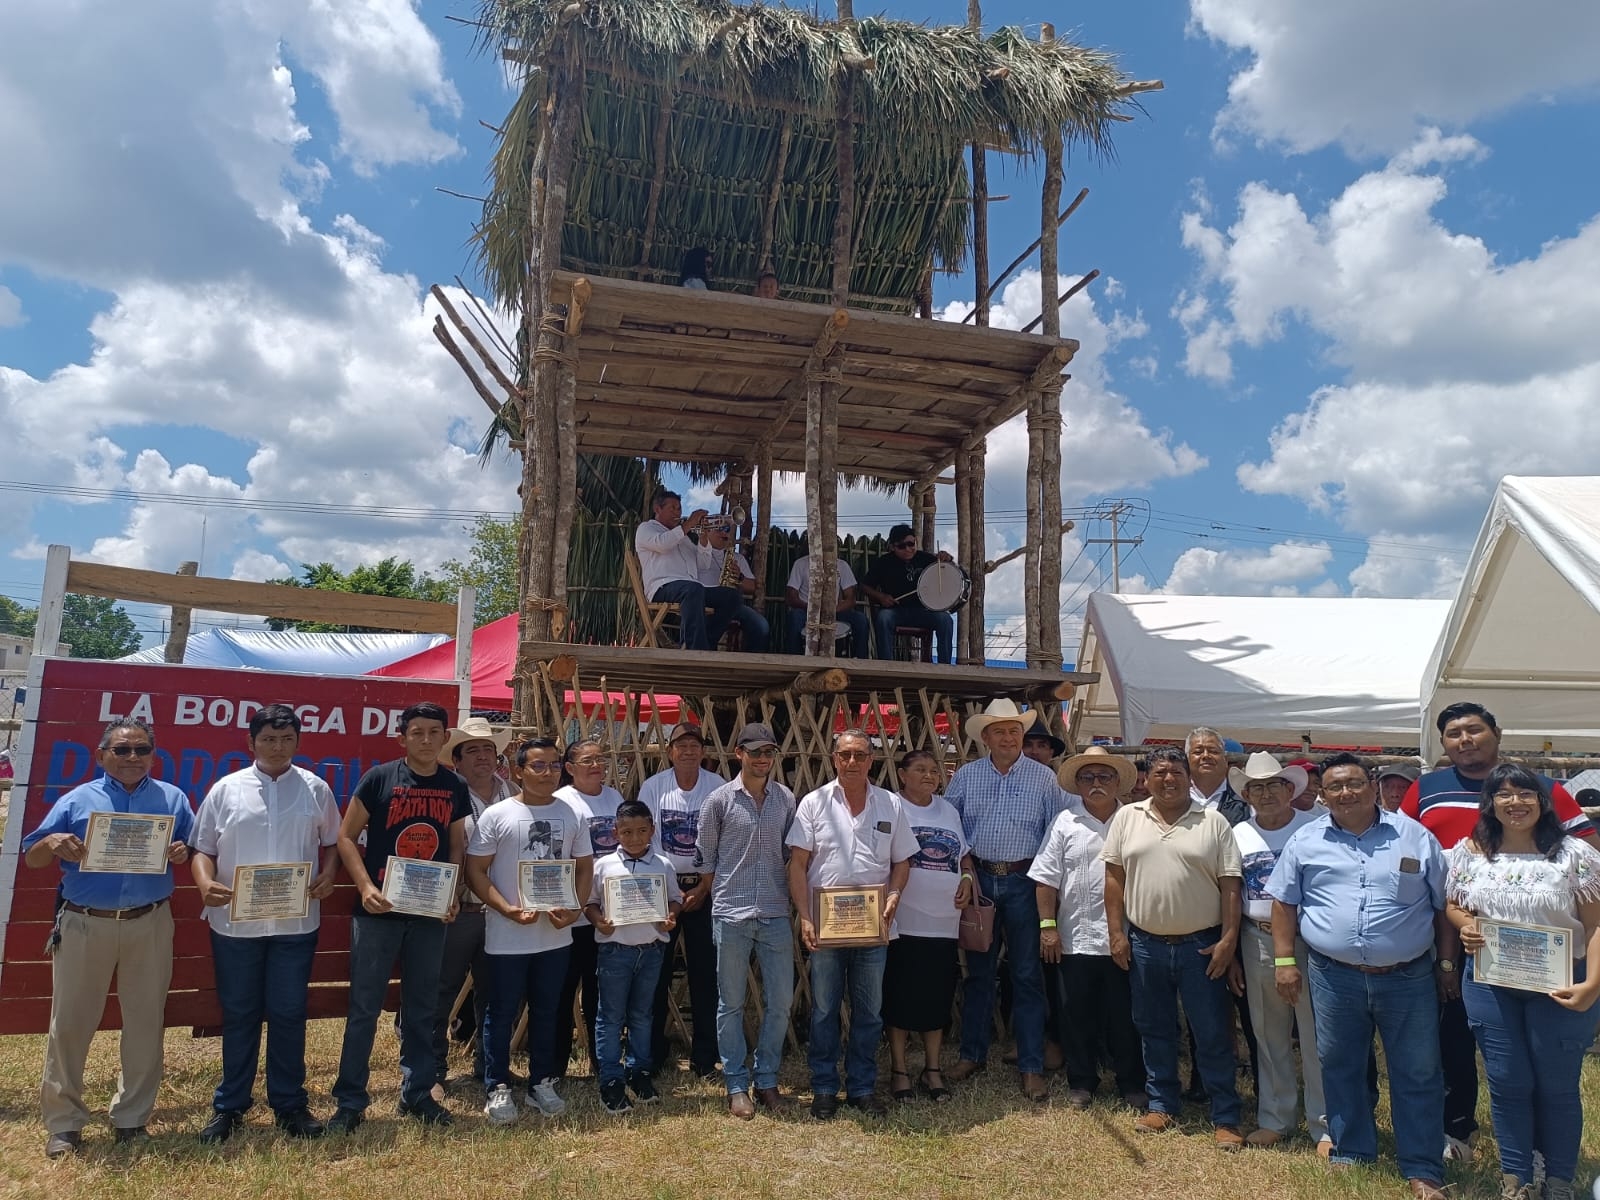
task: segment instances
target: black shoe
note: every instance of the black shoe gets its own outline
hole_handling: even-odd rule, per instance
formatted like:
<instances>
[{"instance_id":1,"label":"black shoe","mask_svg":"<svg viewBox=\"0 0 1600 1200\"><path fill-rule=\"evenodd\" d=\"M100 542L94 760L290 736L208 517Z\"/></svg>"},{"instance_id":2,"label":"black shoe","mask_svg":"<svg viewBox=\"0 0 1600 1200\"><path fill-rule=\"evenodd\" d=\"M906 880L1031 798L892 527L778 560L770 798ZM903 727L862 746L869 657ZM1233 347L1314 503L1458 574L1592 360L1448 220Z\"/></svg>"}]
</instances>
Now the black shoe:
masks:
<instances>
[{"instance_id":1,"label":"black shoe","mask_svg":"<svg viewBox=\"0 0 1600 1200\"><path fill-rule=\"evenodd\" d=\"M718 1074L718 1068L717 1064L712 1064L708 1066L691 1064L691 1069L692 1073L701 1079L709 1081L715 1079Z\"/></svg>"},{"instance_id":2,"label":"black shoe","mask_svg":"<svg viewBox=\"0 0 1600 1200\"><path fill-rule=\"evenodd\" d=\"M647 1105L657 1103L660 1097L649 1075L639 1072L628 1079L627 1084L638 1103Z\"/></svg>"},{"instance_id":3,"label":"black shoe","mask_svg":"<svg viewBox=\"0 0 1600 1200\"><path fill-rule=\"evenodd\" d=\"M819 1094L814 1096L811 1106L811 1113L817 1120L830 1120L837 1114L839 1103L838 1095L828 1094Z\"/></svg>"},{"instance_id":4,"label":"black shoe","mask_svg":"<svg viewBox=\"0 0 1600 1200\"><path fill-rule=\"evenodd\" d=\"M880 1118L886 1116L888 1111L885 1101L874 1092L860 1096L847 1097L846 1104L851 1107L862 1111L871 1116Z\"/></svg>"},{"instance_id":5,"label":"black shoe","mask_svg":"<svg viewBox=\"0 0 1600 1200\"><path fill-rule=\"evenodd\" d=\"M235 1131L243 1122L244 1113L230 1110L217 1110L197 1136L202 1144L220 1144L229 1139Z\"/></svg>"},{"instance_id":6,"label":"black shoe","mask_svg":"<svg viewBox=\"0 0 1600 1200\"><path fill-rule=\"evenodd\" d=\"M275 1125L291 1138L308 1139L321 1138L325 1129L324 1124L313 1116L308 1108L303 1107L292 1111L278 1114L275 1119Z\"/></svg>"},{"instance_id":7,"label":"black shoe","mask_svg":"<svg viewBox=\"0 0 1600 1200\"><path fill-rule=\"evenodd\" d=\"M353 1108L346 1108L342 1107L337 1109L326 1125L327 1132L346 1135L351 1134L364 1122L364 1112Z\"/></svg>"},{"instance_id":8,"label":"black shoe","mask_svg":"<svg viewBox=\"0 0 1600 1200\"><path fill-rule=\"evenodd\" d=\"M397 1104L397 1115L413 1117L426 1126L447 1127L453 1124L453 1116L428 1094L420 1100L411 1104L401 1101Z\"/></svg>"},{"instance_id":9,"label":"black shoe","mask_svg":"<svg viewBox=\"0 0 1600 1200\"><path fill-rule=\"evenodd\" d=\"M600 1086L600 1098L603 1109L609 1115L623 1115L632 1111L632 1106L628 1098L626 1084L621 1080L614 1080Z\"/></svg>"},{"instance_id":10,"label":"black shoe","mask_svg":"<svg viewBox=\"0 0 1600 1200\"><path fill-rule=\"evenodd\" d=\"M70 1154L76 1154L81 1152L81 1134L76 1131L68 1131L49 1135L45 1148L46 1157L53 1160L58 1159Z\"/></svg>"},{"instance_id":11,"label":"black shoe","mask_svg":"<svg viewBox=\"0 0 1600 1200\"><path fill-rule=\"evenodd\" d=\"M148 1142L150 1137L145 1126L141 1125L133 1127L115 1129L114 1141L118 1145L127 1145Z\"/></svg>"}]
</instances>

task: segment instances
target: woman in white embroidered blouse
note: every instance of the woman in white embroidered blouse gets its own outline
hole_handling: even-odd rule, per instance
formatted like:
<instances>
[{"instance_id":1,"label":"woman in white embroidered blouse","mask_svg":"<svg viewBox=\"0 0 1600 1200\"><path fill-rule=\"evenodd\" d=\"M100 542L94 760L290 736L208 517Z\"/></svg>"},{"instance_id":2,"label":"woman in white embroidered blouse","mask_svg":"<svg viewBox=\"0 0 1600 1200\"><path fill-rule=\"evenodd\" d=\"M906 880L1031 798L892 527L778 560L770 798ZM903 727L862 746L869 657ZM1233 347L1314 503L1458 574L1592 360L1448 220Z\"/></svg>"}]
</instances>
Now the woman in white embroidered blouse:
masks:
<instances>
[{"instance_id":1,"label":"woman in white embroidered blouse","mask_svg":"<svg viewBox=\"0 0 1600 1200\"><path fill-rule=\"evenodd\" d=\"M1545 1200L1571 1200L1583 1121L1579 1085L1584 1054L1596 1029L1595 999L1600 998L1600 969L1589 975L1585 964L1600 955L1600 853L1564 832L1555 812L1547 780L1517 764L1501 764L1485 780L1474 836L1457 844L1448 857L1448 917L1460 929L1463 948L1474 956L1485 945L1478 918L1569 930L1573 985L1547 993L1478 983L1469 961L1463 992L1468 1017L1483 1054L1501 1163L1503 1200L1526 1200L1538 1194L1533 1185L1533 1153L1542 1153L1546 1167Z\"/></svg>"}]
</instances>

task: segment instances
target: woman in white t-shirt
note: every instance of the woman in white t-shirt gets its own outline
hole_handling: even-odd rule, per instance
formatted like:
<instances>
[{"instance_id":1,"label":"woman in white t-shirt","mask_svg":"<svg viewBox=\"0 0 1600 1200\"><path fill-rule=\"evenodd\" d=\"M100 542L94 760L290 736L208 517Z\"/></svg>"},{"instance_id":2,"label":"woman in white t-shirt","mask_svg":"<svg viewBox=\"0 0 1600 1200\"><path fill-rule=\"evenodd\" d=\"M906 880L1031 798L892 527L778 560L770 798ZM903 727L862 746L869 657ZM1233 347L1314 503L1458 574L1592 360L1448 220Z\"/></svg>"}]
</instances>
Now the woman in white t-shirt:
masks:
<instances>
[{"instance_id":1,"label":"woman in white t-shirt","mask_svg":"<svg viewBox=\"0 0 1600 1200\"><path fill-rule=\"evenodd\" d=\"M1543 1194L1546 1200L1571 1200L1583 1121L1580 1081L1585 1051L1594 1036L1600 973L1586 971L1587 963L1600 954L1600 853L1562 830L1546 779L1516 763L1496 766L1485 780L1472 839L1460 841L1448 854L1448 917L1460 931L1462 946L1470 954L1461 991L1468 1018L1483 1055L1502 1174L1502 1198L1521 1200L1535 1195L1533 1154L1542 1154L1547 1174ZM1545 992L1479 983L1474 975L1486 941L1478 919L1559 929L1570 949L1572 986Z\"/></svg>"},{"instance_id":2,"label":"woman in white t-shirt","mask_svg":"<svg viewBox=\"0 0 1600 1200\"><path fill-rule=\"evenodd\" d=\"M961 910L971 902L973 867L958 813L936 790L943 779L931 751L917 750L905 754L898 763L899 798L919 847L910 860L910 872L895 914L896 937L888 945L881 1009L891 1045L891 1097L901 1102L915 1095L905 1057L909 1032L921 1034L925 1063L918 1080L923 1091L937 1102L951 1098L939 1069L943 1032L949 1022L959 972L957 946Z\"/></svg>"}]
</instances>

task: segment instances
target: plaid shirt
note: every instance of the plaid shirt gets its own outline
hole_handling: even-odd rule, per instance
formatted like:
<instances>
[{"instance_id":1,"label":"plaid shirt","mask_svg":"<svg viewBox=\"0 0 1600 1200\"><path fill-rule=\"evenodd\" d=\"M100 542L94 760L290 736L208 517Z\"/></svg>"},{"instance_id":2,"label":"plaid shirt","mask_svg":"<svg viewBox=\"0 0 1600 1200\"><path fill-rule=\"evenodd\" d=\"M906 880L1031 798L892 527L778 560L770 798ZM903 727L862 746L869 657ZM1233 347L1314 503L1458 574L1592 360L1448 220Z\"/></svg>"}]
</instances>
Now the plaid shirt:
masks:
<instances>
[{"instance_id":1,"label":"plaid shirt","mask_svg":"<svg viewBox=\"0 0 1600 1200\"><path fill-rule=\"evenodd\" d=\"M697 868L712 875L712 916L721 920L786 918L790 912L786 870L786 840L797 806L791 790L769 779L761 806L742 786L742 775L709 793L701 805L696 844Z\"/></svg>"},{"instance_id":2,"label":"plaid shirt","mask_svg":"<svg viewBox=\"0 0 1600 1200\"><path fill-rule=\"evenodd\" d=\"M1025 756L1018 759L1004 776L997 771L988 755L960 767L944 795L961 816L963 831L975 857L995 862L1010 862L1036 856L1051 825L1064 806L1064 795L1051 769Z\"/></svg>"}]
</instances>

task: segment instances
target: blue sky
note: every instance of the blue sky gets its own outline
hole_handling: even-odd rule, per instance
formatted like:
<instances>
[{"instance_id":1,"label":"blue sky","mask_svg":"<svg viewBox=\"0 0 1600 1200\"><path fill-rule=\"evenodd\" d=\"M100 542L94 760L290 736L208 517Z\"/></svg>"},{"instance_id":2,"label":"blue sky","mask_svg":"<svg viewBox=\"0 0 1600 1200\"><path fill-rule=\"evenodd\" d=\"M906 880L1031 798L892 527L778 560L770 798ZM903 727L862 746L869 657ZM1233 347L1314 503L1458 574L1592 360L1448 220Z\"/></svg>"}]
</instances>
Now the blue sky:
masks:
<instances>
[{"instance_id":1,"label":"blue sky","mask_svg":"<svg viewBox=\"0 0 1600 1200\"><path fill-rule=\"evenodd\" d=\"M1064 496L1071 507L1128 498L1144 543L1124 556L1126 588L1183 592L1451 595L1495 480L1504 473L1588 474L1600 442L1591 414L1600 398L1600 224L1597 219L1600 9L1554 0L1529 0L1513 23L1486 0L1316 4L1303 0L1197 0L1069 9L1008 0L985 5L985 25L1057 23L1059 35L1115 51L1132 77L1164 79L1106 163L1074 155L1066 183L1092 192L1062 233L1062 275L1103 272L1063 317L1084 346L1065 394ZM46 543L67 541L77 555L165 570L199 556L207 573L264 579L323 558L347 567L397 552L430 566L459 552L466 514L514 507L512 466L480 470L471 451L486 414L428 333L427 285L472 276L467 240L475 207L435 189L480 192L495 123L511 100L497 63L473 51L468 4L375 0L234 7L179 0L129 7L89 1L0 11L0 160L11 180L0 207L0 593L35 602ZM994 161L991 261L1008 262L1038 231L1037 179L1031 164ZM989 546L1007 548L1020 537L1019 428L991 441ZM1068 644L1085 595L1105 583L1104 522L1088 521L1066 543ZM989 613L1002 641L1020 612L1019 572L992 578ZM1023 325L1037 313L1037 272L1003 292L994 320ZM850 529L879 528L897 515L881 497L844 496L840 508ZM964 2L885 5L884 12L921 20L964 20ZM936 299L954 315L971 296L971 279L941 278ZM796 484L778 497L778 513L801 517ZM398 506L439 512L426 520L395 516Z\"/></svg>"}]
</instances>

